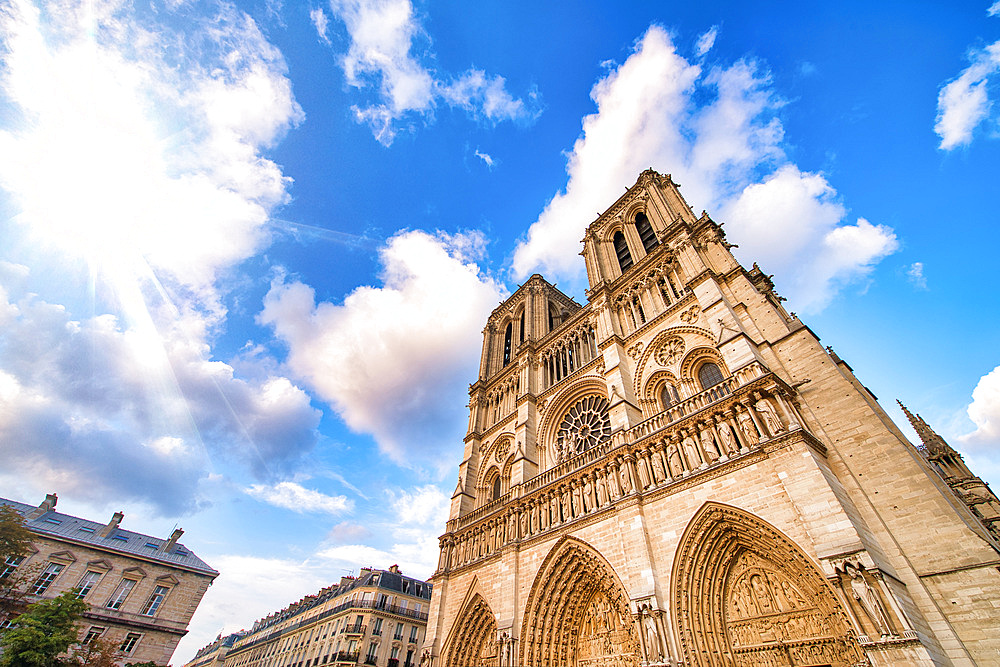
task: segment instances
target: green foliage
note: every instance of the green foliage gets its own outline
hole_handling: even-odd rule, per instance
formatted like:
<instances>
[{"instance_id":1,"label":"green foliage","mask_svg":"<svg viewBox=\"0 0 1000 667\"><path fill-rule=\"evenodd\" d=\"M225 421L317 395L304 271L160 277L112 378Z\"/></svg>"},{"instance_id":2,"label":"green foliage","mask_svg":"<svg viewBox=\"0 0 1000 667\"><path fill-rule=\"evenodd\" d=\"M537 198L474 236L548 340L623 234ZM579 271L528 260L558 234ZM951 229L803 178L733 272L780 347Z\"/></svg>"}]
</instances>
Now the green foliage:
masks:
<instances>
[{"instance_id":1,"label":"green foliage","mask_svg":"<svg viewBox=\"0 0 1000 667\"><path fill-rule=\"evenodd\" d=\"M150 661L146 661L144 662L138 662L126 663L126 667L160 667L156 662Z\"/></svg>"},{"instance_id":2,"label":"green foliage","mask_svg":"<svg viewBox=\"0 0 1000 667\"><path fill-rule=\"evenodd\" d=\"M57 667L65 663L58 658L78 639L75 624L83 611L88 607L87 603L77 599L73 591L67 591L57 597L31 604L25 613L14 619L15 627L5 632L0 638L3 654L0 658L0 667Z\"/></svg>"},{"instance_id":3,"label":"green foliage","mask_svg":"<svg viewBox=\"0 0 1000 667\"><path fill-rule=\"evenodd\" d=\"M13 556L24 556L28 551L32 541L32 535L25 526L23 518L15 508L9 505L0 505L0 563Z\"/></svg>"},{"instance_id":4,"label":"green foliage","mask_svg":"<svg viewBox=\"0 0 1000 667\"><path fill-rule=\"evenodd\" d=\"M117 643L98 637L85 644L79 645L74 648L69 659L64 662L68 667L117 667L117 661L122 655Z\"/></svg>"}]
</instances>

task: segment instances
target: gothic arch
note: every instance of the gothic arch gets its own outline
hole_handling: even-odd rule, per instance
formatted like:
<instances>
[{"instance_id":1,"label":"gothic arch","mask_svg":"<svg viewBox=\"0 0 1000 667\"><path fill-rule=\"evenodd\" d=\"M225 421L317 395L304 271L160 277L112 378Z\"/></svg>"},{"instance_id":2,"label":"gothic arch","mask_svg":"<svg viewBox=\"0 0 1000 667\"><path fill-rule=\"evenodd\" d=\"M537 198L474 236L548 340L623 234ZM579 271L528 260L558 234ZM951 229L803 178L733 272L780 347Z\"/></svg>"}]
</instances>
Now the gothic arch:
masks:
<instances>
[{"instance_id":1,"label":"gothic arch","mask_svg":"<svg viewBox=\"0 0 1000 667\"><path fill-rule=\"evenodd\" d=\"M629 606L629 597L611 565L593 548L579 539L565 536L552 548L536 574L527 602L522 623L521 663L533 667L597 667L614 664L623 667L637 667L640 657L639 641Z\"/></svg>"},{"instance_id":2,"label":"gothic arch","mask_svg":"<svg viewBox=\"0 0 1000 667\"><path fill-rule=\"evenodd\" d=\"M656 372L650 362L651 359L661 345L670 338L677 337L682 338L687 346L698 346L697 350L705 348L704 343L700 343L697 338L702 338L709 344L714 342L711 332L700 327L682 325L669 328L659 333L644 350L638 361L634 378L634 387L635 395L642 396L641 388L647 383L648 373Z\"/></svg>"},{"instance_id":3,"label":"gothic arch","mask_svg":"<svg viewBox=\"0 0 1000 667\"><path fill-rule=\"evenodd\" d=\"M559 426L564 415L578 400L590 395L597 395L608 400L607 386L602 377L591 375L581 378L549 399L539 422L536 439L539 450L545 453L546 459L542 464L545 469L551 467L552 463L550 456L556 439Z\"/></svg>"},{"instance_id":4,"label":"gothic arch","mask_svg":"<svg viewBox=\"0 0 1000 667\"><path fill-rule=\"evenodd\" d=\"M640 398L640 408L643 412L644 417L649 418L666 408L660 403L660 393L665 384L671 384L678 393L677 400L684 400L680 394L681 384L673 373L662 369L655 372L647 379L642 393L637 394Z\"/></svg>"},{"instance_id":5,"label":"gothic arch","mask_svg":"<svg viewBox=\"0 0 1000 667\"><path fill-rule=\"evenodd\" d=\"M863 661L846 613L822 573L796 543L764 520L736 507L708 501L694 516L679 541L671 581L671 600L683 661L697 667L740 667L754 665L827 665L847 667Z\"/></svg>"},{"instance_id":6,"label":"gothic arch","mask_svg":"<svg viewBox=\"0 0 1000 667\"><path fill-rule=\"evenodd\" d=\"M460 613L456 617L456 621L444 646L444 667L498 667L498 655L496 643L497 628L496 617L484 597L478 591L478 580L474 580Z\"/></svg>"},{"instance_id":7,"label":"gothic arch","mask_svg":"<svg viewBox=\"0 0 1000 667\"><path fill-rule=\"evenodd\" d=\"M696 393L701 390L701 386L698 382L697 373L698 369L706 362L716 363L725 378L731 375L721 354L713 347L702 346L693 349L687 353L680 365L680 379L691 382L697 387Z\"/></svg>"}]
</instances>

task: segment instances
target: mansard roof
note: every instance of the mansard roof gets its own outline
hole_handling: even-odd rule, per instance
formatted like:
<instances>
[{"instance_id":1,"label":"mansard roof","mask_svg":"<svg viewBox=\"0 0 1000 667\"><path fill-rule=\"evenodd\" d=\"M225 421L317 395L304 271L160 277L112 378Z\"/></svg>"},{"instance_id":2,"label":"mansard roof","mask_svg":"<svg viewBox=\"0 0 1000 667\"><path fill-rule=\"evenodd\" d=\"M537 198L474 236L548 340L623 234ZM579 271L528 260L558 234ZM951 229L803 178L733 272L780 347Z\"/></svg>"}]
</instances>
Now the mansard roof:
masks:
<instances>
[{"instance_id":1,"label":"mansard roof","mask_svg":"<svg viewBox=\"0 0 1000 667\"><path fill-rule=\"evenodd\" d=\"M52 510L48 510L33 518L28 517L39 507L0 497L0 505L10 505L25 518L25 525L32 533L59 541L82 544L103 551L135 557L216 577L219 573L182 544L176 542L165 551L163 547L169 543L168 539L154 537L116 527L104 537L100 536L107 524L80 518Z\"/></svg>"}]
</instances>

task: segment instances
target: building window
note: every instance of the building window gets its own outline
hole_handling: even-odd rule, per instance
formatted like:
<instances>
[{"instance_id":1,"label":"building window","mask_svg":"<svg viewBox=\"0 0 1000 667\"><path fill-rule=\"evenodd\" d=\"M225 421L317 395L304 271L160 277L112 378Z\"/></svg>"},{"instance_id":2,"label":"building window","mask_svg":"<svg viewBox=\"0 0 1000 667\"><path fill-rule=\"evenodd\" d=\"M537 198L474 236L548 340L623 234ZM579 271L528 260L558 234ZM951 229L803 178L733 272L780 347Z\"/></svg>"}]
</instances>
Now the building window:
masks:
<instances>
[{"instance_id":1,"label":"building window","mask_svg":"<svg viewBox=\"0 0 1000 667\"><path fill-rule=\"evenodd\" d=\"M378 645L376 642L371 642L368 649L366 656L365 663L370 665L374 665L376 661L376 656Z\"/></svg>"},{"instance_id":2,"label":"building window","mask_svg":"<svg viewBox=\"0 0 1000 667\"><path fill-rule=\"evenodd\" d=\"M36 580L30 591L33 595L41 595L45 592L52 582L64 568L63 564L53 563L49 563L45 569Z\"/></svg>"},{"instance_id":3,"label":"building window","mask_svg":"<svg viewBox=\"0 0 1000 667\"><path fill-rule=\"evenodd\" d=\"M373 624L372 635L381 636L382 632L383 618L376 618Z\"/></svg>"},{"instance_id":4,"label":"building window","mask_svg":"<svg viewBox=\"0 0 1000 667\"><path fill-rule=\"evenodd\" d=\"M645 249L647 254L660 243L659 242L646 214L641 212L636 214L635 219L635 223L636 229Z\"/></svg>"},{"instance_id":5,"label":"building window","mask_svg":"<svg viewBox=\"0 0 1000 667\"><path fill-rule=\"evenodd\" d=\"M137 582L131 579L122 579L112 595L109 599L105 606L106 608L116 610L120 609L122 605Z\"/></svg>"},{"instance_id":6,"label":"building window","mask_svg":"<svg viewBox=\"0 0 1000 667\"><path fill-rule=\"evenodd\" d=\"M500 498L501 494L501 479L499 475L493 480L492 486L491 501L494 501Z\"/></svg>"},{"instance_id":7,"label":"building window","mask_svg":"<svg viewBox=\"0 0 1000 667\"><path fill-rule=\"evenodd\" d=\"M137 633L128 633L120 647L121 652L127 655L131 655L141 637L141 635Z\"/></svg>"},{"instance_id":8,"label":"building window","mask_svg":"<svg viewBox=\"0 0 1000 667\"><path fill-rule=\"evenodd\" d=\"M84 645L88 645L94 640L99 638L104 634L105 628L97 626L92 626L88 631L85 637L81 643Z\"/></svg>"},{"instance_id":9,"label":"building window","mask_svg":"<svg viewBox=\"0 0 1000 667\"><path fill-rule=\"evenodd\" d=\"M153 592L147 600L141 612L142 615L153 616L161 605L169 589L168 587L162 586L156 586Z\"/></svg>"},{"instance_id":10,"label":"building window","mask_svg":"<svg viewBox=\"0 0 1000 667\"><path fill-rule=\"evenodd\" d=\"M83 599L92 589L101 576L101 572L91 571L88 570L81 579L76 588L77 592L76 597L79 599Z\"/></svg>"},{"instance_id":11,"label":"building window","mask_svg":"<svg viewBox=\"0 0 1000 667\"><path fill-rule=\"evenodd\" d=\"M509 364L511 358L512 338L512 323L508 323L506 327L504 337L503 360L503 365L505 366Z\"/></svg>"},{"instance_id":12,"label":"building window","mask_svg":"<svg viewBox=\"0 0 1000 667\"><path fill-rule=\"evenodd\" d=\"M703 390L708 389L724 380L722 373L717 364L710 362L702 364L698 371L699 380Z\"/></svg>"},{"instance_id":13,"label":"building window","mask_svg":"<svg viewBox=\"0 0 1000 667\"><path fill-rule=\"evenodd\" d=\"M412 626L409 637L409 642L415 643L417 639L418 630L418 626Z\"/></svg>"},{"instance_id":14,"label":"building window","mask_svg":"<svg viewBox=\"0 0 1000 667\"><path fill-rule=\"evenodd\" d=\"M12 574L17 567L24 561L25 557L23 556L9 556L4 563L3 569L0 572L0 580L5 579Z\"/></svg>"},{"instance_id":15,"label":"building window","mask_svg":"<svg viewBox=\"0 0 1000 667\"><path fill-rule=\"evenodd\" d=\"M403 635L404 625L403 623L397 623L395 628L394 637L395 640L401 640Z\"/></svg>"},{"instance_id":16,"label":"building window","mask_svg":"<svg viewBox=\"0 0 1000 667\"><path fill-rule=\"evenodd\" d=\"M671 383L665 383L660 392L660 397L662 409L666 409L675 403L679 401L677 390Z\"/></svg>"},{"instance_id":17,"label":"building window","mask_svg":"<svg viewBox=\"0 0 1000 667\"><path fill-rule=\"evenodd\" d=\"M634 263L624 236L620 230L613 235L612 240L619 265L622 273L625 273Z\"/></svg>"}]
</instances>

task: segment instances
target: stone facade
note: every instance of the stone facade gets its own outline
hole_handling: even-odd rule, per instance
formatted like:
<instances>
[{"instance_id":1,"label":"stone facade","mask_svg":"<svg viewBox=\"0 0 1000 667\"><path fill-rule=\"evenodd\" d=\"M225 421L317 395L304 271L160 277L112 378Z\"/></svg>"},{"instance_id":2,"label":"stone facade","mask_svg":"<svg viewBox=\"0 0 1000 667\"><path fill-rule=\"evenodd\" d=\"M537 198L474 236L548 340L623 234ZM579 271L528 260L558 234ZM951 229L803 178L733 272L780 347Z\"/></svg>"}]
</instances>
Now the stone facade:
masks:
<instances>
[{"instance_id":1,"label":"stone facade","mask_svg":"<svg viewBox=\"0 0 1000 667\"><path fill-rule=\"evenodd\" d=\"M768 275L737 263L719 223L690 209L669 176L649 170L585 232L583 252L590 284L585 305L577 304L536 274L495 310L487 322L479 378L470 388L470 422L459 477L440 551L422 664L437 667L700 665L992 665L1000 654L1000 546L983 514L961 499L941 466L908 441L851 369L784 305Z\"/></svg>"},{"instance_id":2,"label":"stone facade","mask_svg":"<svg viewBox=\"0 0 1000 667\"><path fill-rule=\"evenodd\" d=\"M56 512L57 496L50 493L38 507L0 498L0 504L13 506L25 519L25 525L34 537L32 552L18 563L7 562L9 568L34 568L26 603L54 597L73 588L90 606L79 623L81 641L99 636L119 646L122 652L121 662L151 662L167 666L178 642L187 632L188 624L206 591L218 573L177 541L183 532L178 529L166 540L121 529L120 524L124 516L118 511L106 525Z\"/></svg>"},{"instance_id":3,"label":"stone facade","mask_svg":"<svg viewBox=\"0 0 1000 667\"><path fill-rule=\"evenodd\" d=\"M328 587L256 622L252 628L237 640L224 659L224 667L310 667L318 665L372 665L378 667L414 667L419 650L424 641L432 586L426 582L402 575L395 565L388 570L362 569L358 577L343 577L339 584Z\"/></svg>"}]
</instances>

